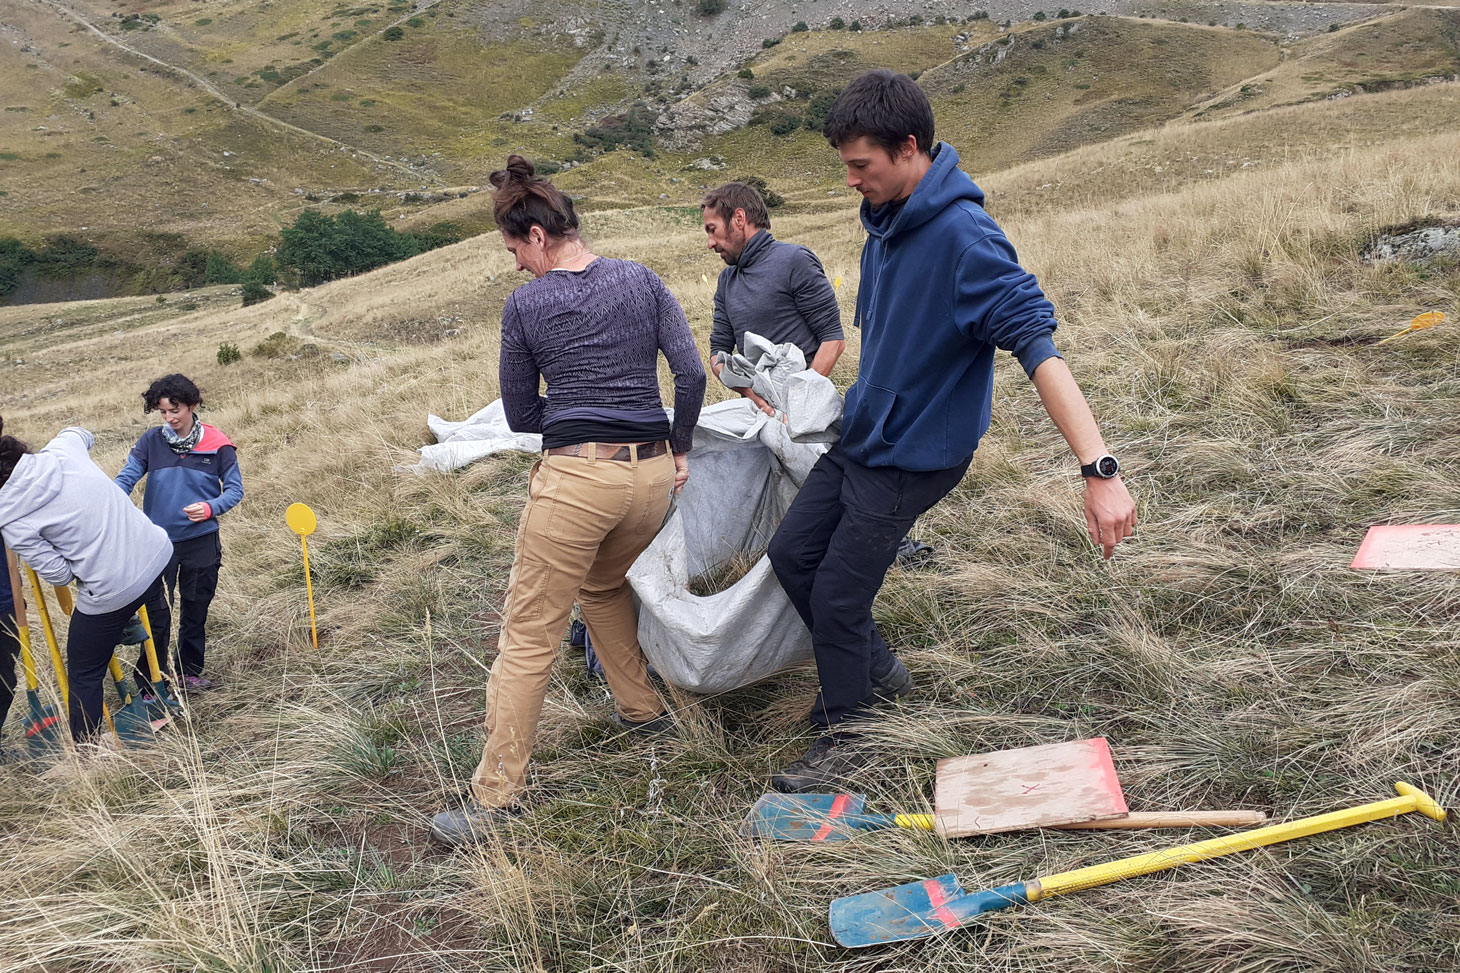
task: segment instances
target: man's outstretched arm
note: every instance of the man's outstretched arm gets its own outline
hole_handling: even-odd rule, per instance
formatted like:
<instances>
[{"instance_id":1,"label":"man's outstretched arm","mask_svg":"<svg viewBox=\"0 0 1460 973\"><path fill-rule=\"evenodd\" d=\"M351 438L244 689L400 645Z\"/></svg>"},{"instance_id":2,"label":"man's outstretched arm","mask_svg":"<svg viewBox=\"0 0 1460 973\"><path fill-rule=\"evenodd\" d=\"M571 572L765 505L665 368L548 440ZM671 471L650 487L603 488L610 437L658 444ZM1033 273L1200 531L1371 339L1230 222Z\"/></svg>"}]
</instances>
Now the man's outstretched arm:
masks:
<instances>
[{"instance_id":1,"label":"man's outstretched arm","mask_svg":"<svg viewBox=\"0 0 1460 973\"><path fill-rule=\"evenodd\" d=\"M1089 464L1108 451L1086 400L1064 359L1051 356L1038 365L1032 377L1041 400L1050 416L1081 464ZM1136 505L1119 475L1109 479L1087 477L1084 507L1088 530L1093 543L1102 548L1105 559L1111 558L1116 545L1131 534L1137 521Z\"/></svg>"}]
</instances>

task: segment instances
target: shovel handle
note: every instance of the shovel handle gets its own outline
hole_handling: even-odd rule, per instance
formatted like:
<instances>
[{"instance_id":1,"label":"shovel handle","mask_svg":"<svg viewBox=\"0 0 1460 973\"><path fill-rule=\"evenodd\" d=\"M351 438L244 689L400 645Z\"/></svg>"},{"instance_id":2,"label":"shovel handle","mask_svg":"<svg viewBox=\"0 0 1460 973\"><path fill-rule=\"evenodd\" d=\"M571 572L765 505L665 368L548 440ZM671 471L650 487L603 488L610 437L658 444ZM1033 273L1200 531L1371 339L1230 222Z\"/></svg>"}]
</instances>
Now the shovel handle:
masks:
<instances>
[{"instance_id":1,"label":"shovel handle","mask_svg":"<svg viewBox=\"0 0 1460 973\"><path fill-rule=\"evenodd\" d=\"M1447 813L1430 796L1401 780L1394 785L1399 797L1172 848L1039 878L1025 885L1028 901L1033 902L1056 895L1080 891L1133 877L1170 869L1182 864L1200 861L1396 816L1417 810L1437 821L1444 821Z\"/></svg>"},{"instance_id":2,"label":"shovel handle","mask_svg":"<svg viewBox=\"0 0 1460 973\"><path fill-rule=\"evenodd\" d=\"M1076 830L1205 827L1240 827L1265 824L1269 816L1262 811L1232 810L1228 811L1155 812L1131 812L1124 818L1093 821L1053 826L1057 830Z\"/></svg>"},{"instance_id":3,"label":"shovel handle","mask_svg":"<svg viewBox=\"0 0 1460 973\"><path fill-rule=\"evenodd\" d=\"M17 640L19 644L22 664L27 691L33 693L39 689L39 683L30 640L29 631L16 554L7 548L6 553L7 568L12 592L12 608Z\"/></svg>"},{"instance_id":4,"label":"shovel handle","mask_svg":"<svg viewBox=\"0 0 1460 973\"><path fill-rule=\"evenodd\" d=\"M147 637L144 644L144 652L149 668L149 675L154 685L161 685L162 675L158 661L148 612L145 605L139 605L138 610L138 615Z\"/></svg>"},{"instance_id":5,"label":"shovel handle","mask_svg":"<svg viewBox=\"0 0 1460 973\"><path fill-rule=\"evenodd\" d=\"M26 565L26 570L36 601L36 611L40 620L51 658L63 709L69 707L69 685L65 662L62 656L39 577L31 566Z\"/></svg>"}]
</instances>

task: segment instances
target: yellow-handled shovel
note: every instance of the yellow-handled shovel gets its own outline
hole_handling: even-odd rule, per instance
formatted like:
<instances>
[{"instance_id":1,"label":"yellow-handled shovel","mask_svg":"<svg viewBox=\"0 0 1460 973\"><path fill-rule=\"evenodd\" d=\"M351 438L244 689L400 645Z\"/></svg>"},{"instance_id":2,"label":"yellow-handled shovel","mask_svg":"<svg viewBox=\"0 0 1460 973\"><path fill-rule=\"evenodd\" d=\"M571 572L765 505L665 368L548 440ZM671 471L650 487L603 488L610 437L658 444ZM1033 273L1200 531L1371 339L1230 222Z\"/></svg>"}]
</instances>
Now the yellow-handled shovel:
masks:
<instances>
[{"instance_id":1,"label":"yellow-handled shovel","mask_svg":"<svg viewBox=\"0 0 1460 973\"><path fill-rule=\"evenodd\" d=\"M1185 845L973 893L964 892L953 874L835 900L830 907L830 925L835 940L843 946L858 947L934 936L960 927L982 913L1003 909L1213 858L1417 811L1437 821L1444 821L1447 813L1430 797L1404 781L1394 784L1400 797Z\"/></svg>"}]
</instances>

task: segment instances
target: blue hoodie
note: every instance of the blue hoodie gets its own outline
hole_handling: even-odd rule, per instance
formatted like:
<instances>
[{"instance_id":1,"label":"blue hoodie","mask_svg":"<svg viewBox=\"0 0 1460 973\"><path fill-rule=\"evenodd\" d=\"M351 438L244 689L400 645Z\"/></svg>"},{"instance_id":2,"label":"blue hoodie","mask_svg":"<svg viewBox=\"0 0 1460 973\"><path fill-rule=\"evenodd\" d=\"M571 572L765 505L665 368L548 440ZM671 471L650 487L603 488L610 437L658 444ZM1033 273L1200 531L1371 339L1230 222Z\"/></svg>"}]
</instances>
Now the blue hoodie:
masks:
<instances>
[{"instance_id":1,"label":"blue hoodie","mask_svg":"<svg viewBox=\"0 0 1460 973\"><path fill-rule=\"evenodd\" d=\"M211 425L204 424L199 444L187 453L180 455L172 451L161 426L152 427L139 438L114 482L129 494L144 474L148 480L144 491L143 510L152 521L165 529L173 543L200 537L219 530L217 518L235 506L243 497L243 484L236 457L236 449L226 436ZM201 500L209 505L210 517L198 522L190 521L183 512L184 507Z\"/></svg>"},{"instance_id":2,"label":"blue hoodie","mask_svg":"<svg viewBox=\"0 0 1460 973\"><path fill-rule=\"evenodd\" d=\"M858 377L846 394L841 445L851 459L866 466L928 471L955 467L972 455L990 422L995 348L1011 351L1031 377L1040 363L1058 355L1051 337L1056 325L1053 305L1045 298L1034 276L1020 266L1014 248L983 208L984 194L958 166L959 156L949 144L939 142L931 166L903 206L874 208L864 200L860 216L869 236L862 253L856 315L863 332Z\"/></svg>"}]
</instances>

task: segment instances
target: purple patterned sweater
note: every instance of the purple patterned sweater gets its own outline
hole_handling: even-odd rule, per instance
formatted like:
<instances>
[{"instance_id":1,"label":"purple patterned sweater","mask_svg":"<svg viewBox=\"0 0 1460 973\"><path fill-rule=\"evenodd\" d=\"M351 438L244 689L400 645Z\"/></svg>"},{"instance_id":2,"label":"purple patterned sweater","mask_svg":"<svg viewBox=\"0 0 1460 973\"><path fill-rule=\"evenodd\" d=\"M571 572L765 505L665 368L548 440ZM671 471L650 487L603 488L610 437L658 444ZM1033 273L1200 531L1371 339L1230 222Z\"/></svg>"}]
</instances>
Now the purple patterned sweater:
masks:
<instances>
[{"instance_id":1,"label":"purple patterned sweater","mask_svg":"<svg viewBox=\"0 0 1460 973\"><path fill-rule=\"evenodd\" d=\"M657 359L662 350L675 378L674 415L669 439L674 452L688 452L702 403L707 378L684 313L663 282L650 269L631 261L599 257L581 271L555 270L518 288L508 298L503 310L500 365L500 387L508 424L516 432L540 432L555 422L582 421L642 425L665 420L658 384ZM547 397L538 395L540 377L547 381Z\"/></svg>"}]
</instances>

